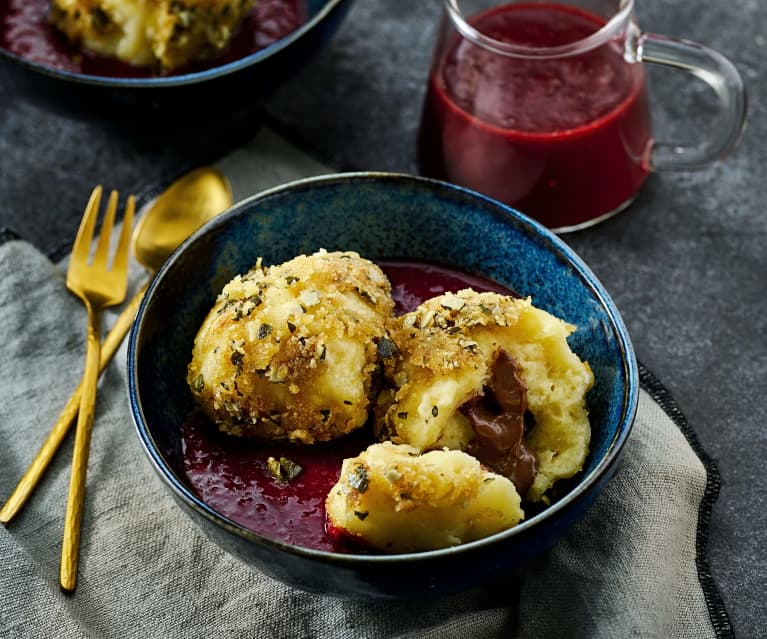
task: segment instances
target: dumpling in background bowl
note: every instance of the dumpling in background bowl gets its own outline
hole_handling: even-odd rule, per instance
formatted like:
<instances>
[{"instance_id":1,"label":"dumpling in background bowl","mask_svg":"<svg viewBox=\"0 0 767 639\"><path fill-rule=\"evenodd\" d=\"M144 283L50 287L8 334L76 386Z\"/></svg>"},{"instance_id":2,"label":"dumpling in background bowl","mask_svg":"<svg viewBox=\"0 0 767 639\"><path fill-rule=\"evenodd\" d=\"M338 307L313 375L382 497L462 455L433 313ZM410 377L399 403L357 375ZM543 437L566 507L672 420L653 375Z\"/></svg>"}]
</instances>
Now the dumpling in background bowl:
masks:
<instances>
[{"instance_id":1,"label":"dumpling in background bowl","mask_svg":"<svg viewBox=\"0 0 767 639\"><path fill-rule=\"evenodd\" d=\"M225 49L254 5L255 0L51 0L50 22L77 48L140 67L151 67L159 71L168 72L186 64L211 58Z\"/></svg>"},{"instance_id":2,"label":"dumpling in background bowl","mask_svg":"<svg viewBox=\"0 0 767 639\"><path fill-rule=\"evenodd\" d=\"M240 16L251 0L183 0L179 2L151 1L151 6L140 0L56 0L55 21L73 38L74 44L50 22L51 0L0 0L0 75L5 85L37 102L71 116L94 118L136 117L136 111L173 120L211 118L235 111L256 98L263 97L289 78L327 44L348 12L353 0L257 0L252 10ZM189 11L196 6L208 22L204 29ZM211 22L207 18L215 14L220 15ZM221 16L227 6L235 7Z\"/></svg>"}]
</instances>

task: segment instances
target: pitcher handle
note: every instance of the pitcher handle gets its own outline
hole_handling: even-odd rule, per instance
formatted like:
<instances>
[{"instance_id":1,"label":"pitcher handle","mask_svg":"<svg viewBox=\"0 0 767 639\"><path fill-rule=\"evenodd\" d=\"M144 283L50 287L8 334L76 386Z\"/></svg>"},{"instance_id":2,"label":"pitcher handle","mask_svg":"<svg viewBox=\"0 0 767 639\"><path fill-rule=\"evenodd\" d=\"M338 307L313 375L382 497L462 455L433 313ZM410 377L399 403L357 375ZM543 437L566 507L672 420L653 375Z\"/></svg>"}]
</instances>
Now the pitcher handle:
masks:
<instances>
[{"instance_id":1,"label":"pitcher handle","mask_svg":"<svg viewBox=\"0 0 767 639\"><path fill-rule=\"evenodd\" d=\"M719 115L715 125L710 128L708 137L698 145L682 145L663 142L654 143L650 160L652 169L700 169L723 159L735 148L745 126L747 98L742 78L732 63L719 52L694 42L643 32L634 41L636 60L683 69L708 84L715 91L719 105Z\"/></svg>"}]
</instances>

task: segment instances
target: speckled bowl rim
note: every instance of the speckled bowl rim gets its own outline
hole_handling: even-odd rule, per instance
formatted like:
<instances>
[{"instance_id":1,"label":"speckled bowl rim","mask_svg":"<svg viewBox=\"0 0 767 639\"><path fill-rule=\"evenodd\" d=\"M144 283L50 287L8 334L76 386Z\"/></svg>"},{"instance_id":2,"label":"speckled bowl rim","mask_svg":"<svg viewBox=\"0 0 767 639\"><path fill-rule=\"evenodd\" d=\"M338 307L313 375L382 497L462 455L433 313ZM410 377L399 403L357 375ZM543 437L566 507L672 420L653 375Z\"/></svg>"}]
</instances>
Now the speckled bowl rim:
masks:
<instances>
[{"instance_id":1,"label":"speckled bowl rim","mask_svg":"<svg viewBox=\"0 0 767 639\"><path fill-rule=\"evenodd\" d=\"M32 61L0 47L0 55L29 69L47 76L86 85L114 88L136 88L140 89L167 88L195 84L226 76L239 71L271 57L288 47L313 29L342 4L352 0L327 0L321 9L298 28L283 38L264 48L234 61L197 72L161 77L139 78L122 78L78 73L56 68Z\"/></svg>"},{"instance_id":2,"label":"speckled bowl rim","mask_svg":"<svg viewBox=\"0 0 767 639\"><path fill-rule=\"evenodd\" d=\"M392 564L439 559L508 540L551 518L584 497L617 462L634 423L637 408L639 385L638 368L628 331L616 306L596 276L580 257L561 239L542 225L506 205L473 191L446 182L400 173L367 171L331 174L297 180L266 190L242 200L190 236L166 262L151 282L136 316L129 340L127 361L128 373L128 391L132 419L143 448L155 469L182 502L218 526L248 541L309 559L338 564ZM522 231L535 235L543 246L569 264L606 311L615 334L626 384L623 390L621 420L603 458L562 498L536 515L509 529L478 540L443 549L392 555L341 553L317 550L289 544L255 533L221 514L206 504L178 479L165 461L147 426L138 398L138 338L144 314L156 288L187 246L206 233L259 202L295 188L371 179L393 182L401 181L426 183L439 190L456 191L492 206L499 217Z\"/></svg>"}]
</instances>

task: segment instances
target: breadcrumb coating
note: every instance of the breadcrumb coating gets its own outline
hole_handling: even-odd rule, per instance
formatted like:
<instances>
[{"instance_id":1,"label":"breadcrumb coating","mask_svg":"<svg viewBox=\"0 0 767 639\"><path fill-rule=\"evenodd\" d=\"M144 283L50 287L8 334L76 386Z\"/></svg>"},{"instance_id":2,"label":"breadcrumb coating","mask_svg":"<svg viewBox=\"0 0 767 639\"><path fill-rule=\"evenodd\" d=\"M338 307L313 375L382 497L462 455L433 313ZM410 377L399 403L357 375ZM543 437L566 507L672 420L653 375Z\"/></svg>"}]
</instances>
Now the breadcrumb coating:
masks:
<instances>
[{"instance_id":1,"label":"breadcrumb coating","mask_svg":"<svg viewBox=\"0 0 767 639\"><path fill-rule=\"evenodd\" d=\"M196 400L222 431L261 440L288 440L307 444L336 438L360 427L366 423L372 403L375 377L380 368L379 343L386 337L385 322L393 313L390 283L378 266L352 252L328 252L321 250L311 256L300 256L278 266L266 267L258 263L249 273L234 278L223 290L198 332L186 378Z\"/></svg>"}]
</instances>

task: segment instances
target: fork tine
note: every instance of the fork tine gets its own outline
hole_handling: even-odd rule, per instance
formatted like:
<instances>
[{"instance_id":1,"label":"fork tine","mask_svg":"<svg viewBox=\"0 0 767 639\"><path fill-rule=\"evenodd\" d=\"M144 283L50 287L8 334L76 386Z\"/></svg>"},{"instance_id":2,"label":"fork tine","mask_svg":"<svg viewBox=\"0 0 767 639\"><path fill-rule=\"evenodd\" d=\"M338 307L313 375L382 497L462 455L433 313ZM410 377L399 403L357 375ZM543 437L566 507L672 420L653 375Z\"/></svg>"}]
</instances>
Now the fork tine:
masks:
<instances>
[{"instance_id":1,"label":"fork tine","mask_svg":"<svg viewBox=\"0 0 767 639\"><path fill-rule=\"evenodd\" d=\"M84 263L87 261L94 232L96 220L98 216L102 192L102 186L98 185L93 189L81 221L76 238L73 245L71 259L75 259Z\"/></svg>"},{"instance_id":2,"label":"fork tine","mask_svg":"<svg viewBox=\"0 0 767 639\"><path fill-rule=\"evenodd\" d=\"M117 271L122 270L127 270L130 250L130 241L132 233L133 221L135 210L135 197L131 194L128 198L122 224L123 224L118 244L116 249L113 266L113 270Z\"/></svg>"},{"instance_id":3,"label":"fork tine","mask_svg":"<svg viewBox=\"0 0 767 639\"><path fill-rule=\"evenodd\" d=\"M106 267L109 254L110 242L115 219L119 194L116 190L112 190L110 194L104 219L100 231L98 244L93 259L93 264Z\"/></svg>"}]
</instances>

